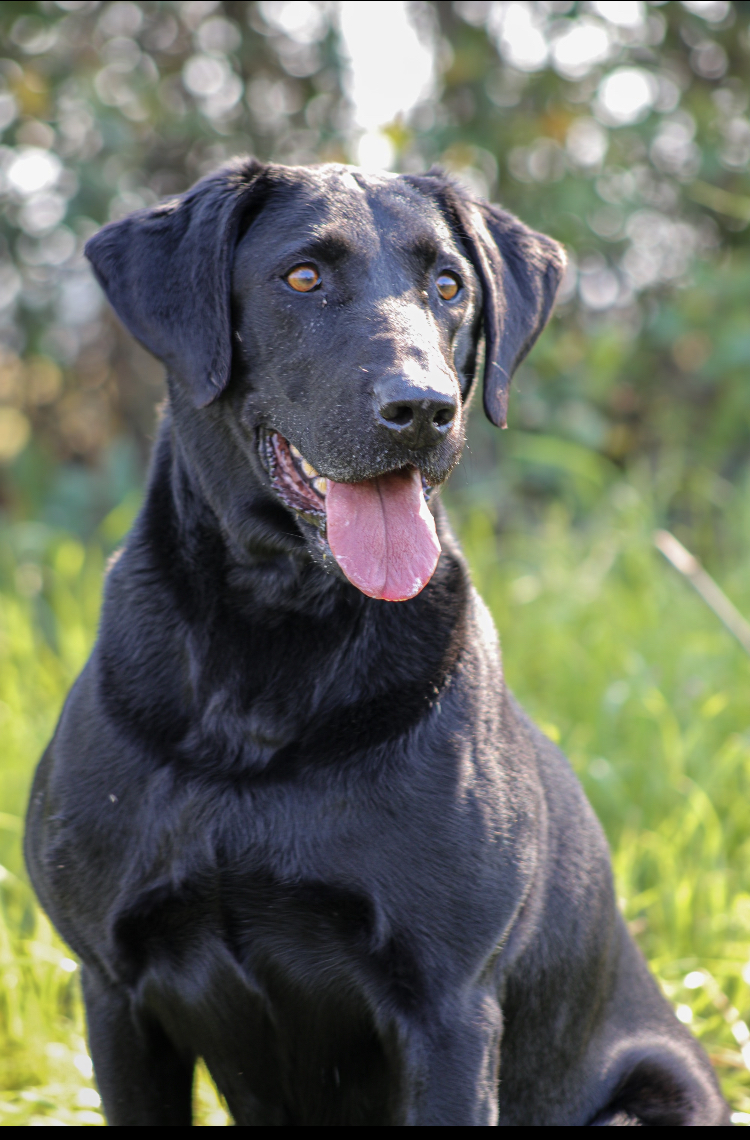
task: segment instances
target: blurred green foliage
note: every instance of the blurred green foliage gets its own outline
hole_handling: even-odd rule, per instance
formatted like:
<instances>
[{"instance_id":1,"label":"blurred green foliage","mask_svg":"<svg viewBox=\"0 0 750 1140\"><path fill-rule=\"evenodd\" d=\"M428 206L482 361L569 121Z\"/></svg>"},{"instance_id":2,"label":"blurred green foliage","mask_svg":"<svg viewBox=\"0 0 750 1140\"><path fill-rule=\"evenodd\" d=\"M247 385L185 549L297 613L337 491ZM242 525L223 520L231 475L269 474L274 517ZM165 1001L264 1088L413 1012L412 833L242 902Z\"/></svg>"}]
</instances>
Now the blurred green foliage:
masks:
<instances>
[{"instance_id":1,"label":"blurred green foliage","mask_svg":"<svg viewBox=\"0 0 750 1140\"><path fill-rule=\"evenodd\" d=\"M665 525L702 559L742 611L750 615L750 412L746 395L750 355L750 5L726 0L656 3L541 0L525 3L423 1L408 9L434 64L434 84L415 108L378 128L396 170L422 170L434 162L567 244L571 264L554 320L514 382L508 433L498 433L473 411L466 454L446 496L477 581L500 627L509 682L531 713L567 751L609 835L622 909L667 993L708 1047L736 1112L750 1114L750 943L748 658L652 546L652 529ZM26 881L19 845L28 780L95 635L102 569L136 513L163 374L111 317L82 257L82 245L99 224L184 189L223 159L242 152L281 162L353 161L363 152L340 6L323 0L6 2L0 8L0 742L0 1123L102 1123L85 1046L75 963L37 909ZM228 1122L204 1071L195 1090L199 1124Z\"/></svg>"}]
</instances>

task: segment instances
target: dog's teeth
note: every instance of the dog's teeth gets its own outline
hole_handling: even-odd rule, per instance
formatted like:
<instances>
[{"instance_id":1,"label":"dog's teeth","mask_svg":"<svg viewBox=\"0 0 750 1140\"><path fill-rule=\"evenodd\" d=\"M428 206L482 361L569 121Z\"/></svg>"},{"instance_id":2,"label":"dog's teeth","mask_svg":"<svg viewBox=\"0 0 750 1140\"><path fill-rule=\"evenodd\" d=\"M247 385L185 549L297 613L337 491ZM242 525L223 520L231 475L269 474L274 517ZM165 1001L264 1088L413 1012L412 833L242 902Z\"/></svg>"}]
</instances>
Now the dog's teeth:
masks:
<instances>
[{"instance_id":1,"label":"dog's teeth","mask_svg":"<svg viewBox=\"0 0 750 1140\"><path fill-rule=\"evenodd\" d=\"M327 494L328 486L328 480L323 477L317 477L312 482L312 486L321 496L325 496Z\"/></svg>"},{"instance_id":2,"label":"dog's teeth","mask_svg":"<svg viewBox=\"0 0 750 1140\"><path fill-rule=\"evenodd\" d=\"M298 459L302 460L301 452L293 445L289 443L289 449L293 456Z\"/></svg>"},{"instance_id":3,"label":"dog's teeth","mask_svg":"<svg viewBox=\"0 0 750 1140\"><path fill-rule=\"evenodd\" d=\"M318 472L316 470L309 462L302 458L300 464L303 472L307 478L312 480L318 476Z\"/></svg>"}]
</instances>

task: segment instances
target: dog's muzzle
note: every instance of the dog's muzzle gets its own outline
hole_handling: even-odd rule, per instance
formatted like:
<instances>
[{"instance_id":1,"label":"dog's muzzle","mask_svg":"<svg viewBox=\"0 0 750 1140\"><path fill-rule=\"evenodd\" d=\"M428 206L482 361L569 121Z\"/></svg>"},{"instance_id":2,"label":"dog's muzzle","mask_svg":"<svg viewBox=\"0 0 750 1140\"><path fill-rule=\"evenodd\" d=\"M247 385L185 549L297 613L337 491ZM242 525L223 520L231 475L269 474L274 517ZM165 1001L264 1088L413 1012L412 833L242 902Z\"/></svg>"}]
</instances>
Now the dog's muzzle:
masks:
<instances>
[{"instance_id":1,"label":"dog's muzzle","mask_svg":"<svg viewBox=\"0 0 750 1140\"><path fill-rule=\"evenodd\" d=\"M389 601L405 601L417 595L432 577L441 551L434 520L426 502L430 489L417 467L409 465L360 482L342 483L321 476L296 448L277 432L262 430L259 439L259 451L275 492L287 507L315 526L321 539L349 581L368 596Z\"/></svg>"}]
</instances>

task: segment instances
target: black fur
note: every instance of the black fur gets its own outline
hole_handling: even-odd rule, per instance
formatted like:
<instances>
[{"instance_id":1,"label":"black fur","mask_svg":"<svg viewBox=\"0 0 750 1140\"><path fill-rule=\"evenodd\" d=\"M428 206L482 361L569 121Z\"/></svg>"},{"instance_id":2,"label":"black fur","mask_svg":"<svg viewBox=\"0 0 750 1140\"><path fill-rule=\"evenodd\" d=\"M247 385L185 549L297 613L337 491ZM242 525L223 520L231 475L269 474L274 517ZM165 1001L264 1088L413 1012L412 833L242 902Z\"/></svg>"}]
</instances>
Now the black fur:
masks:
<instances>
[{"instance_id":1,"label":"black fur","mask_svg":"<svg viewBox=\"0 0 750 1140\"><path fill-rule=\"evenodd\" d=\"M501 210L473 200L436 172L418 178L374 177L338 167L290 169L247 161L221 170L175 201L107 226L89 243L88 254L115 308L132 332L167 364L169 390L143 510L107 578L99 640L69 697L32 789L26 846L29 870L44 908L81 959L93 1061L108 1120L117 1125L188 1125L193 1064L202 1055L238 1124L720 1124L729 1119L707 1059L663 999L616 910L605 838L562 754L527 720L505 688L494 632L434 494L431 503L444 549L434 577L419 595L402 604L371 600L343 579L314 524L278 498L261 458L264 431L277 430L328 478L353 483L411 463L438 486L458 461L480 335L486 336L485 405L492 420L503 423L510 373L544 326L563 266L560 249ZM411 451L376 415L379 386L393 378L458 401L454 426L431 446ZM307 295L292 292L284 275L307 260L319 266L323 285ZM442 302L434 278L447 267L464 282L456 301Z\"/></svg>"}]
</instances>

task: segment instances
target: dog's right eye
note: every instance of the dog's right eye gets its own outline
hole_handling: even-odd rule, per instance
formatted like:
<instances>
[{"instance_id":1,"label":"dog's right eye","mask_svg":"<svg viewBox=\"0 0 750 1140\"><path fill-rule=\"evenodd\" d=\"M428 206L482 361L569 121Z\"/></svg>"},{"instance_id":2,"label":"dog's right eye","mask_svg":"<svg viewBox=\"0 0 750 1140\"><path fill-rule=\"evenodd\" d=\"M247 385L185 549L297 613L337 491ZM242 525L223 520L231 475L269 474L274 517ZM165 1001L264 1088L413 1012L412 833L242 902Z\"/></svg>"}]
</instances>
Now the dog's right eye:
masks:
<instances>
[{"instance_id":1,"label":"dog's right eye","mask_svg":"<svg viewBox=\"0 0 750 1140\"><path fill-rule=\"evenodd\" d=\"M315 288L320 281L320 275L315 267L309 264L305 264L294 267L287 275L285 279L290 286L296 291L301 292L308 292Z\"/></svg>"},{"instance_id":2,"label":"dog's right eye","mask_svg":"<svg viewBox=\"0 0 750 1140\"><path fill-rule=\"evenodd\" d=\"M457 295L461 287L461 283L458 277L454 274L445 270L437 277L436 284L437 290L440 296L446 301L453 300Z\"/></svg>"}]
</instances>

